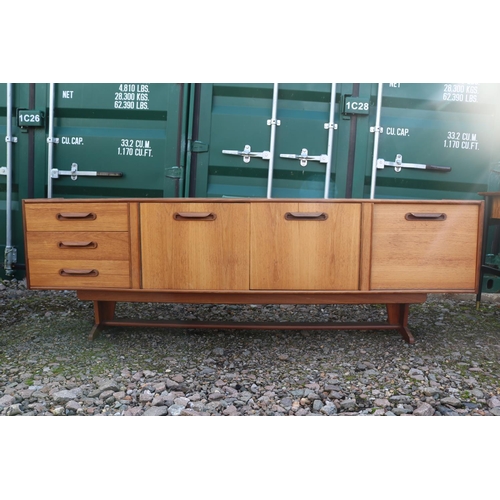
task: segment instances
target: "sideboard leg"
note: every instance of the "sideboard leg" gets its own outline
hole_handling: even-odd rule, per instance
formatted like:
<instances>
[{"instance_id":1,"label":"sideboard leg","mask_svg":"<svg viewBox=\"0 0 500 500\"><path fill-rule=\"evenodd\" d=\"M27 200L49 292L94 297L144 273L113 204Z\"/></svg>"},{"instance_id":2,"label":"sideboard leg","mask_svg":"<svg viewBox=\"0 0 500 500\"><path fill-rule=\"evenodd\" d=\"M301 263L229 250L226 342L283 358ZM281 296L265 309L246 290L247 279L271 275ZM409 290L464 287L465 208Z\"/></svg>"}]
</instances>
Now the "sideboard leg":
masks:
<instances>
[{"instance_id":1,"label":"sideboard leg","mask_svg":"<svg viewBox=\"0 0 500 500\"><path fill-rule=\"evenodd\" d=\"M386 304L387 309L388 321L391 324L397 325L399 326L398 330L404 340L410 344L414 344L415 340L408 327L409 309L409 304Z\"/></svg>"},{"instance_id":2,"label":"sideboard leg","mask_svg":"<svg viewBox=\"0 0 500 500\"><path fill-rule=\"evenodd\" d=\"M114 318L116 302L108 301L94 301L94 324L89 334L89 340L93 340L95 339L104 323L113 319Z\"/></svg>"}]
</instances>

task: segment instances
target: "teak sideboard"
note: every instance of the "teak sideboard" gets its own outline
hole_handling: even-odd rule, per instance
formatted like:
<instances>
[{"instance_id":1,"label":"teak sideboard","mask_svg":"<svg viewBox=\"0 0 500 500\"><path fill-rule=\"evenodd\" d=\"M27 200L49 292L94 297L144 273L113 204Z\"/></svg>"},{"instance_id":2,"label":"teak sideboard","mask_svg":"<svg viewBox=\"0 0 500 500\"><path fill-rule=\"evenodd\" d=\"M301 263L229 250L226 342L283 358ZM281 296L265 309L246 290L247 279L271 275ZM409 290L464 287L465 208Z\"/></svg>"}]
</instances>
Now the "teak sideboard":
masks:
<instances>
[{"instance_id":1,"label":"teak sideboard","mask_svg":"<svg viewBox=\"0 0 500 500\"><path fill-rule=\"evenodd\" d=\"M136 199L23 199L28 288L33 289L75 289L80 299L94 301L95 322L88 338L93 339L102 326L131 326L148 325L191 328L342 329L396 330L409 344L415 341L408 327L409 304L425 302L428 293L477 293L479 284L484 201L431 201L336 199L202 199L196 198ZM261 323L227 323L166 320L150 321L115 318L115 303L120 301L246 304L386 304L387 322Z\"/></svg>"}]
</instances>

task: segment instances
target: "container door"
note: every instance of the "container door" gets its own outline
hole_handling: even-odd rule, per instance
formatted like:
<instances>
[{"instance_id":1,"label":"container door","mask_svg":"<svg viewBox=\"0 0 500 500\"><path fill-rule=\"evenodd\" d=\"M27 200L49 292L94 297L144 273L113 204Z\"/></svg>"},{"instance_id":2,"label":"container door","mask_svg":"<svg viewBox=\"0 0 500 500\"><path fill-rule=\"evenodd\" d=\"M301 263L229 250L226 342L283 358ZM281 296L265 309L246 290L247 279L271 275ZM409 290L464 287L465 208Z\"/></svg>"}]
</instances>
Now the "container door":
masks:
<instances>
[{"instance_id":1,"label":"container door","mask_svg":"<svg viewBox=\"0 0 500 500\"><path fill-rule=\"evenodd\" d=\"M24 240L22 218L21 200L29 196L33 196L34 192L30 187L34 182L35 146L37 138L36 133L43 130L44 124L44 110L36 105L36 93L35 84L11 84L9 93L7 83L0 83L0 278L22 278L24 274Z\"/></svg>"},{"instance_id":2,"label":"container door","mask_svg":"<svg viewBox=\"0 0 500 500\"><path fill-rule=\"evenodd\" d=\"M406 83L383 84L382 105L380 121L381 129L377 159L375 198L438 199L478 199L477 193L486 190L492 161L500 159L500 147L497 139L498 135L500 86L496 84L456 83L411 84ZM368 198L370 191L372 162L367 160L363 196ZM371 127L375 122L376 105L371 110ZM373 84L372 101L376 100L378 84ZM364 130L372 139L371 153L373 146L373 131Z\"/></svg>"},{"instance_id":3,"label":"container door","mask_svg":"<svg viewBox=\"0 0 500 500\"><path fill-rule=\"evenodd\" d=\"M52 197L145 197L183 196L182 182L184 165L187 88L185 84L118 83L95 84L59 83L54 85L52 98L54 103L53 137L48 123L47 167L51 177ZM51 86L47 84L47 107L50 115ZM53 160L50 165L51 147Z\"/></svg>"},{"instance_id":4,"label":"container door","mask_svg":"<svg viewBox=\"0 0 500 500\"><path fill-rule=\"evenodd\" d=\"M191 154L189 195L199 197L224 197L323 198L325 190L332 84L279 84L276 96L273 84L201 84L196 86L192 140L191 144L197 150ZM336 181L338 163L344 161L347 148L339 149L339 145L349 143L349 126L339 127L334 131L331 175L328 181L328 197L345 196L345 183L338 185ZM272 148L272 195L267 197ZM338 107L339 95L335 98L334 123L338 117ZM273 123L273 102L276 106L276 119ZM275 129L274 143L271 136L273 125Z\"/></svg>"}]
</instances>

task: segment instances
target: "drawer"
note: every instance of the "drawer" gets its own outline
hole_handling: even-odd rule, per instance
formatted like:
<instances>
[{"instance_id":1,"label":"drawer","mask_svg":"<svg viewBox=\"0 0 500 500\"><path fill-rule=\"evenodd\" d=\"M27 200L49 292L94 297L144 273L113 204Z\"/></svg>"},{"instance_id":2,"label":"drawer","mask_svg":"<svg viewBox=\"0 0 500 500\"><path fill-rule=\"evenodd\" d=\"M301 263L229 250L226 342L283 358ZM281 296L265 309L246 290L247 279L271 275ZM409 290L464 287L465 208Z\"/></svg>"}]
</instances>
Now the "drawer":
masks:
<instances>
[{"instance_id":1,"label":"drawer","mask_svg":"<svg viewBox=\"0 0 500 500\"><path fill-rule=\"evenodd\" d=\"M130 244L128 232L28 232L26 238L28 259L50 259L58 261L71 259L78 260L105 260L126 261L130 260Z\"/></svg>"},{"instance_id":2,"label":"drawer","mask_svg":"<svg viewBox=\"0 0 500 500\"><path fill-rule=\"evenodd\" d=\"M27 232L34 231L129 231L128 203L82 203L78 202L64 203L30 203L24 205L26 226Z\"/></svg>"},{"instance_id":3,"label":"drawer","mask_svg":"<svg viewBox=\"0 0 500 500\"><path fill-rule=\"evenodd\" d=\"M371 290L409 289L422 290L474 290L476 285L478 256L479 205L457 204L374 204L373 219L371 272Z\"/></svg>"},{"instance_id":4,"label":"drawer","mask_svg":"<svg viewBox=\"0 0 500 500\"><path fill-rule=\"evenodd\" d=\"M35 259L29 260L29 275L30 287L41 288L80 289L89 288L130 288L130 267L129 262L119 261L71 260L58 262L53 260Z\"/></svg>"}]
</instances>

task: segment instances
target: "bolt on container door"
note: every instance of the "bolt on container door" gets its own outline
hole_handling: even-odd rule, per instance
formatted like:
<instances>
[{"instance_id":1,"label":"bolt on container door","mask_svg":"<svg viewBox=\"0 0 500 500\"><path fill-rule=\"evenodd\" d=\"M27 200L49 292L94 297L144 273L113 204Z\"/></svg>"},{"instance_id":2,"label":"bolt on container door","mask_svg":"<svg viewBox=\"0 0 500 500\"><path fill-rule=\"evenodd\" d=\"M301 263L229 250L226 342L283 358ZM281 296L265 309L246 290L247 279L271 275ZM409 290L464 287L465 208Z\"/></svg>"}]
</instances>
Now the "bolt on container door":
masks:
<instances>
[{"instance_id":1,"label":"bolt on container door","mask_svg":"<svg viewBox=\"0 0 500 500\"><path fill-rule=\"evenodd\" d=\"M498 135L500 88L499 84L449 83L415 84L402 83L383 84L382 105L380 123L382 130L380 137L377 159L375 198L454 199L478 199L477 192L486 191L492 158L500 158ZM369 197L371 177L371 161L366 161L364 197ZM378 85L374 84L372 94L375 100ZM372 107L371 113L373 126L376 107Z\"/></svg>"},{"instance_id":2,"label":"bolt on container door","mask_svg":"<svg viewBox=\"0 0 500 500\"><path fill-rule=\"evenodd\" d=\"M54 85L54 126L53 165L47 165L52 171L52 197L157 197L182 195L167 172L174 167L183 168L186 93L187 86L183 84L117 83L96 84L60 83ZM50 107L50 95L46 100Z\"/></svg>"},{"instance_id":3,"label":"bolt on container door","mask_svg":"<svg viewBox=\"0 0 500 500\"><path fill-rule=\"evenodd\" d=\"M327 162L332 88L330 84L257 84L198 84L196 85L192 142L197 151L192 150L189 195L199 197L265 197L270 193L269 197L320 198L324 197ZM341 135L346 131L336 130L333 136L333 146L331 175L327 182L328 197L337 197L339 189L335 182L335 164L339 153L337 145L342 143ZM334 110L334 121L339 110Z\"/></svg>"}]
</instances>

